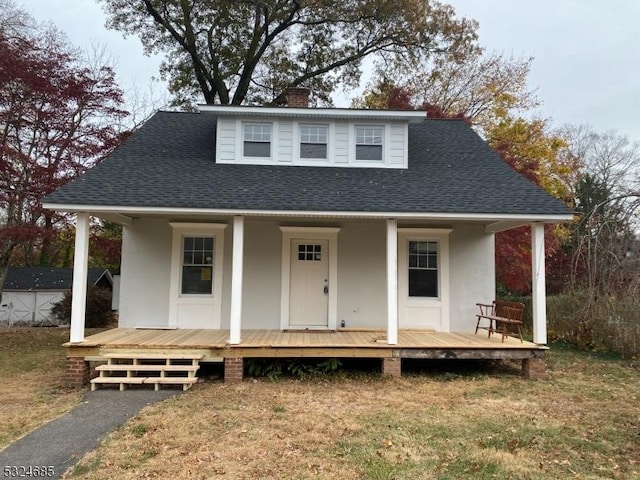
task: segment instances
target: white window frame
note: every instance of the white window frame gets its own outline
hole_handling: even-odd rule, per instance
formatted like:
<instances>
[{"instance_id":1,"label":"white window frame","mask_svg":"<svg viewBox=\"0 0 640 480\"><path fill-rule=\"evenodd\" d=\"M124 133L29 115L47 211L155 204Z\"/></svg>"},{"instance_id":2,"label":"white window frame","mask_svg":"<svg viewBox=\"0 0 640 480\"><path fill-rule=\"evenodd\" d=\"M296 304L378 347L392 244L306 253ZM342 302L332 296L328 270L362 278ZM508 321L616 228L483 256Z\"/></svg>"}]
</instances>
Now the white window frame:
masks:
<instances>
[{"instance_id":1,"label":"white window frame","mask_svg":"<svg viewBox=\"0 0 640 480\"><path fill-rule=\"evenodd\" d=\"M385 146L387 142L385 140L385 131L387 130L384 125L376 125L354 124L354 158L356 162L361 162L381 164L385 164ZM358 129L379 129L381 132L380 136L381 142L380 144L376 143L358 143ZM369 159L357 159L357 146L376 146L380 145L381 154L381 158L373 160Z\"/></svg>"},{"instance_id":2,"label":"white window frame","mask_svg":"<svg viewBox=\"0 0 640 480\"><path fill-rule=\"evenodd\" d=\"M217 243L215 235L206 233L193 234L183 233L180 238L180 256L179 263L180 261L179 270L179 297L210 297L214 295L215 283L215 273L217 269L215 254L217 249ZM205 263L201 264L189 264L186 266L203 267L211 267L212 271L211 286L211 292L207 293L192 293L188 294L182 292L183 288L183 277L185 262L184 264L185 240L187 238L192 238L213 239L212 263L210 265Z\"/></svg>"},{"instance_id":3,"label":"white window frame","mask_svg":"<svg viewBox=\"0 0 640 480\"><path fill-rule=\"evenodd\" d=\"M300 162L305 162L309 161L314 162L329 162L330 148L331 129L329 124L319 123L297 123L297 156ZM322 144L322 142L303 142L303 135L302 131L304 127L319 127L325 129L325 133L326 157L302 157L302 143L309 143Z\"/></svg>"},{"instance_id":4,"label":"white window frame","mask_svg":"<svg viewBox=\"0 0 640 480\"><path fill-rule=\"evenodd\" d=\"M212 328L220 328L221 320L223 271L224 245L224 234L227 224L211 223L203 223L169 222L172 229L172 248L169 311L169 327L178 328L178 309L179 303L204 301L210 298L214 303L215 315ZM183 237L213 237L214 241L212 291L212 295L198 294L181 294Z\"/></svg>"},{"instance_id":5,"label":"white window frame","mask_svg":"<svg viewBox=\"0 0 640 480\"><path fill-rule=\"evenodd\" d=\"M441 282L441 271L440 273L441 262L440 258L441 254L441 241L436 239L426 239L422 238L416 239L412 238L408 238L406 247L407 257L407 280L409 281L411 270L421 270L436 271L437 285L437 296L427 296L415 295L414 298L429 298L440 299L442 287ZM436 244L436 264L435 268L427 266L428 267L421 267L418 265L412 268L410 260L411 255L410 246L411 242L427 243ZM411 297L409 285L407 283L407 294ZM418 252L418 259L420 255ZM429 253L427 252L427 257Z\"/></svg>"},{"instance_id":6,"label":"white window frame","mask_svg":"<svg viewBox=\"0 0 640 480\"><path fill-rule=\"evenodd\" d=\"M398 263L397 267L398 303L399 316L398 321L399 328L416 328L407 324L407 309L427 309L435 308L440 310L440 320L438 325L433 325L423 328L434 328L438 331L450 332L450 249L449 245L452 229L436 228L398 228ZM426 241L438 243L438 297L410 297L408 285L409 269L409 257L408 253L410 241Z\"/></svg>"},{"instance_id":7,"label":"white window frame","mask_svg":"<svg viewBox=\"0 0 640 480\"><path fill-rule=\"evenodd\" d=\"M273 158L275 145L274 138L275 137L274 132L275 130L273 122L263 121L242 121L241 124L239 140L242 158L249 161L262 160L270 160ZM254 126L269 127L269 156L249 156L245 155L245 149L244 151L245 142L262 143L267 143L266 141L246 140L247 127L252 127Z\"/></svg>"},{"instance_id":8,"label":"white window frame","mask_svg":"<svg viewBox=\"0 0 640 480\"><path fill-rule=\"evenodd\" d=\"M387 161L389 157L390 139L390 126L385 123L354 123L350 125L349 136L349 165L357 167L388 168ZM356 158L357 142L357 130L361 127L368 128L366 127L381 128L382 130L382 160L360 160Z\"/></svg>"}]
</instances>

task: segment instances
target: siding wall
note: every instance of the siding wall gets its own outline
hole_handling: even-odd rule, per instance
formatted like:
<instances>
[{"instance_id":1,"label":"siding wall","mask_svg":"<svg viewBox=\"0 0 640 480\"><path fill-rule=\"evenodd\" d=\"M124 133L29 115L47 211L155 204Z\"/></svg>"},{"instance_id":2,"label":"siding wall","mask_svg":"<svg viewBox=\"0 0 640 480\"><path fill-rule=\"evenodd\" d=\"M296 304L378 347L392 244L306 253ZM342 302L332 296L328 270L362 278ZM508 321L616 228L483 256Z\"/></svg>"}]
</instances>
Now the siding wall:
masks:
<instances>
[{"instance_id":1,"label":"siding wall","mask_svg":"<svg viewBox=\"0 0 640 480\"><path fill-rule=\"evenodd\" d=\"M370 167L374 166L400 168L407 168L407 148L408 128L406 122L363 122L367 125L382 125L385 129L385 149L384 162L358 162L354 160L355 151L354 124L346 121L331 121L315 120L310 122L288 119L256 118L242 119L219 117L217 122L216 159L217 163L237 163L282 164L331 166L336 165ZM272 123L272 159L256 159L242 158L242 121ZM318 160L300 159L298 146L299 138L298 128L299 123L308 123L329 125L328 159L326 161Z\"/></svg>"},{"instance_id":2,"label":"siding wall","mask_svg":"<svg viewBox=\"0 0 640 480\"><path fill-rule=\"evenodd\" d=\"M169 290L172 232L171 228L166 220L135 219L131 224L123 228L120 298L119 326L124 328L147 327L164 327L168 326L169 302Z\"/></svg>"},{"instance_id":3,"label":"siding wall","mask_svg":"<svg viewBox=\"0 0 640 480\"><path fill-rule=\"evenodd\" d=\"M120 319L120 327L162 327L168 324L171 243L172 231L167 220L137 219L123 231ZM338 326L343 319L348 327L386 328L386 250L385 223L343 223L338 234ZM280 329L280 300L282 257L282 237L278 222L245 220L244 270L242 324L242 329ZM454 226L450 239L450 331L473 331L475 324L475 302L491 302L495 294L494 237L484 232L483 226ZM225 241L221 328L229 329L232 235L232 225L225 230Z\"/></svg>"}]
</instances>

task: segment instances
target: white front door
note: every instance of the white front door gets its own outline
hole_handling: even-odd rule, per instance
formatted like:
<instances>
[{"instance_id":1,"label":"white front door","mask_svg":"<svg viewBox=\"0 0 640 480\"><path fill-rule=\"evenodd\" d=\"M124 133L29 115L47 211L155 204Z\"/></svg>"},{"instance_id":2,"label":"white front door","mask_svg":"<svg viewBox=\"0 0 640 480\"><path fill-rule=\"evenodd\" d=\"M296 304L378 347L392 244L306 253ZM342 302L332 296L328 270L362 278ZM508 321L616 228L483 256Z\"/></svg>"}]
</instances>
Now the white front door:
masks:
<instances>
[{"instance_id":1,"label":"white front door","mask_svg":"<svg viewBox=\"0 0 640 480\"><path fill-rule=\"evenodd\" d=\"M289 311L289 323L292 328L328 328L329 278L329 254L328 250L329 242L325 239L305 239L291 239L291 257Z\"/></svg>"}]
</instances>

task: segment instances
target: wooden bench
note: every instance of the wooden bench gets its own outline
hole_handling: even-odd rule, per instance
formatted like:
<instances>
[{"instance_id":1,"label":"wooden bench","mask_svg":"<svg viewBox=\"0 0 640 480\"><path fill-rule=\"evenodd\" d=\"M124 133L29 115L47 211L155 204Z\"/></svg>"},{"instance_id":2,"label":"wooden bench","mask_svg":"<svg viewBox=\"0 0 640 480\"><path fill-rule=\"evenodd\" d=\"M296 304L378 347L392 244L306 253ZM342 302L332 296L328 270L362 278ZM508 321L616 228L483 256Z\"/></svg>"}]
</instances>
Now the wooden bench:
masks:
<instances>
[{"instance_id":1,"label":"wooden bench","mask_svg":"<svg viewBox=\"0 0 640 480\"><path fill-rule=\"evenodd\" d=\"M524 307L524 303L496 300L489 304L477 303L480 313L476 315L477 321L475 332L477 334L479 329L488 330L488 338L495 332L500 332L502 336L502 343L509 336L513 336L519 338L523 343L522 330ZM481 325L481 322L488 320L488 325ZM516 329L517 333L509 331L511 327Z\"/></svg>"}]
</instances>

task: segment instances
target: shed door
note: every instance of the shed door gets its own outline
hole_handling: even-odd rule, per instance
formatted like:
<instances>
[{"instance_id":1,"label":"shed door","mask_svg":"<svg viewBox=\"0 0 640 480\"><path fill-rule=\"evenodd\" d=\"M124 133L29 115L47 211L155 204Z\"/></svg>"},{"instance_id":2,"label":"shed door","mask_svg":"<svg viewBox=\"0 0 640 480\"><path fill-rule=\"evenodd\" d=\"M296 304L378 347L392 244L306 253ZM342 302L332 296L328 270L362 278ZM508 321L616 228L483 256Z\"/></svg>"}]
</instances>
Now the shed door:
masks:
<instances>
[{"instance_id":1,"label":"shed door","mask_svg":"<svg viewBox=\"0 0 640 480\"><path fill-rule=\"evenodd\" d=\"M290 305L290 327L299 328L315 327L324 328L328 327L329 269L328 240L324 239L293 239L291 247Z\"/></svg>"},{"instance_id":2,"label":"shed door","mask_svg":"<svg viewBox=\"0 0 640 480\"><path fill-rule=\"evenodd\" d=\"M63 299L63 293L57 292L37 292L36 296L34 317L34 321L36 324L52 322L51 314L51 310L54 304Z\"/></svg>"},{"instance_id":3,"label":"shed door","mask_svg":"<svg viewBox=\"0 0 640 480\"><path fill-rule=\"evenodd\" d=\"M36 296L35 292L3 292L2 304L6 304L7 319L9 323L32 323Z\"/></svg>"}]
</instances>

